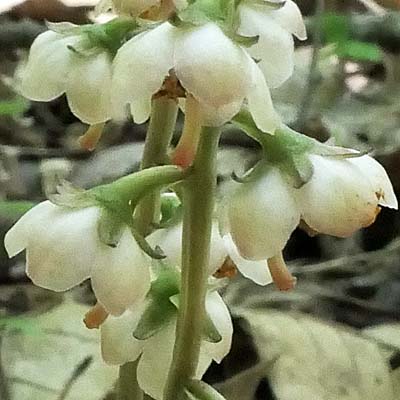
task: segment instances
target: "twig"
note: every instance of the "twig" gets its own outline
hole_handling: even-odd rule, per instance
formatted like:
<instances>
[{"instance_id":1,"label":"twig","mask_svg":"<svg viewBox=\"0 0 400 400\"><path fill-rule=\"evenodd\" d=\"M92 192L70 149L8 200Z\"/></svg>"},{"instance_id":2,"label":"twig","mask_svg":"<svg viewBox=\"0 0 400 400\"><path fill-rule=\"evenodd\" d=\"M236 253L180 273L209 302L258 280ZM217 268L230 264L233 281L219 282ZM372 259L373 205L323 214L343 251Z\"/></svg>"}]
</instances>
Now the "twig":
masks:
<instances>
[{"instance_id":1,"label":"twig","mask_svg":"<svg viewBox=\"0 0 400 400\"><path fill-rule=\"evenodd\" d=\"M62 391L58 397L57 400L65 400L67 397L73 385L80 376L84 373L85 373L91 364L93 360L93 356L90 356L86 357L77 365L72 374L66 383L63 390Z\"/></svg>"},{"instance_id":2,"label":"twig","mask_svg":"<svg viewBox=\"0 0 400 400\"><path fill-rule=\"evenodd\" d=\"M322 23L322 15L325 9L325 0L317 0L315 15L315 22L313 36L313 50L309 73L304 94L299 109L295 126L298 130L303 130L307 122L309 116L313 94L318 84L317 73L317 69L320 50L322 46L322 32L323 28Z\"/></svg>"}]
</instances>

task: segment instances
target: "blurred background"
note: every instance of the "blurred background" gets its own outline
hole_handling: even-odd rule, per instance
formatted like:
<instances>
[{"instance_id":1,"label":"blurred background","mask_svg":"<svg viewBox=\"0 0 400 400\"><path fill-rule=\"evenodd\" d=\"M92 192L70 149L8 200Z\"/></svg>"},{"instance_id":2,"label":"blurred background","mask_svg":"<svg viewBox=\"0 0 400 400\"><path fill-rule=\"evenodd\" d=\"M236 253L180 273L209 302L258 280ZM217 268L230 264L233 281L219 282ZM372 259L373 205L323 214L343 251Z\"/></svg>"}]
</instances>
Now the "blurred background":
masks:
<instances>
[{"instance_id":1,"label":"blurred background","mask_svg":"<svg viewBox=\"0 0 400 400\"><path fill-rule=\"evenodd\" d=\"M238 276L224 290L225 298L234 316L235 333L232 351L221 365L211 365L205 379L214 385L230 400L353 400L360 399L399 400L400 394L400 215L392 210L383 209L373 226L347 239L338 239L326 236L310 237L301 230L295 232L286 250L290 269L298 278L298 287L290 293L277 292L273 287L260 287ZM331 140L340 145L371 152L386 167L398 195L400 191L400 0L297 0L306 18L309 39L297 48L295 73L291 79L273 93L275 104L287 124L321 141ZM70 113L64 96L50 103L31 102L22 98L16 88L16 79L35 37L46 30L45 21L68 21L78 24L90 23L95 0L0 0L0 232L1 242L6 231L27 209L53 192L61 178L85 188L111 181L138 168L146 126L136 126L130 122L107 124L105 133L95 152L82 151L76 139L88 129ZM84 284L70 293L55 294L31 285L24 272L24 256L10 260L0 244L0 400L111 400L117 370L103 364L100 357L97 332L84 329L82 318L94 300L89 284ZM219 165L220 182L227 180L233 171L239 174L258 159L258 147L248 138L228 127L223 137Z\"/></svg>"}]
</instances>

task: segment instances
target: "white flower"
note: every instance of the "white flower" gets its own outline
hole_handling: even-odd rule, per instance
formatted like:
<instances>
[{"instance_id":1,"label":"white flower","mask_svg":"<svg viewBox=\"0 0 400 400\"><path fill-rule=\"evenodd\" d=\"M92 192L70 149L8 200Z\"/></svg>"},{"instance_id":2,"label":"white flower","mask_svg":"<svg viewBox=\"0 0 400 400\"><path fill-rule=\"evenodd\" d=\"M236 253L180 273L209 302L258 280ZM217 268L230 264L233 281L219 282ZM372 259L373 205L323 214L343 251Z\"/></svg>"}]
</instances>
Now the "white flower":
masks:
<instances>
[{"instance_id":1,"label":"white flower","mask_svg":"<svg viewBox=\"0 0 400 400\"><path fill-rule=\"evenodd\" d=\"M138 382L141 388L149 395L156 400L162 399L172 358L175 336L176 317L173 317L167 326L153 336L145 340L137 340L132 335L139 321L143 308L138 307L127 311L120 317L109 317L101 327L101 342L103 358L107 363L119 365L139 359L137 373ZM206 298L206 310L222 338L219 343L202 342L199 363L195 379L201 379L212 360L220 363L230 349L233 328L229 312L221 297L215 292L209 292Z\"/></svg>"},{"instance_id":2,"label":"white flower","mask_svg":"<svg viewBox=\"0 0 400 400\"><path fill-rule=\"evenodd\" d=\"M301 213L296 201L293 190L287 182L278 168L270 168L261 178L249 183L235 183L232 194L227 198L225 205L227 214L227 220L229 228L224 228L229 232L241 255L250 260L266 260L276 255L283 249L291 234L299 223Z\"/></svg>"},{"instance_id":3,"label":"white flower","mask_svg":"<svg viewBox=\"0 0 400 400\"><path fill-rule=\"evenodd\" d=\"M259 1L251 0L246 0L240 3L239 10L240 22L238 33L244 36L259 36L258 42L247 50L253 58L259 60L258 66L263 72L269 87L278 87L291 76L294 66L294 42L292 34L301 40L305 40L307 36L305 27L300 10L293 0L287 0L283 6L277 9L273 6L268 6Z\"/></svg>"},{"instance_id":4,"label":"white flower","mask_svg":"<svg viewBox=\"0 0 400 400\"><path fill-rule=\"evenodd\" d=\"M130 104L132 116L137 123L142 123L149 117L152 97L160 88L172 69L187 92L193 96L199 103L203 113L203 124L220 126L231 119L241 108L243 101L247 98L250 110L256 123L263 131L274 132L279 120L274 110L266 81L255 61L247 54L246 50L229 39L215 23L208 23L202 26L189 28L177 28L168 23L164 23L151 31L138 35L121 47L115 59L113 81L113 105L117 115L126 104Z\"/></svg>"},{"instance_id":5,"label":"white flower","mask_svg":"<svg viewBox=\"0 0 400 400\"><path fill-rule=\"evenodd\" d=\"M102 243L99 239L97 231L97 224L101 210L97 207L91 207L78 210L67 210L53 204L49 200L41 203L29 211L10 229L5 238L5 246L10 258L26 249L27 273L34 283L42 287L56 291L65 291L91 277L93 289L98 300L111 314L119 315L134 303L143 299L150 287L150 258L142 252L127 227L124 232L117 247L113 248Z\"/></svg>"},{"instance_id":6,"label":"white flower","mask_svg":"<svg viewBox=\"0 0 400 400\"><path fill-rule=\"evenodd\" d=\"M79 45L81 38L79 34L64 35L50 30L37 37L31 48L28 62L24 71L21 87L21 91L24 96L35 101L50 101L65 93L72 112L85 123L92 124L104 122L110 119L110 94L112 70L112 58L108 52L100 50L89 54L79 54L72 49Z\"/></svg>"},{"instance_id":7,"label":"white flower","mask_svg":"<svg viewBox=\"0 0 400 400\"><path fill-rule=\"evenodd\" d=\"M212 226L212 230L210 254L210 258L208 268L209 275L213 275L216 271L222 267L228 256L231 259L242 275L261 285L266 285L272 282L272 279L266 263L262 261L252 261L244 259L239 253L229 234L222 237L219 232L218 223L215 221ZM177 267L181 267L182 237L182 222L169 228L157 230L148 237L149 242L154 246L158 245L162 248L170 264Z\"/></svg>"},{"instance_id":8,"label":"white flower","mask_svg":"<svg viewBox=\"0 0 400 400\"><path fill-rule=\"evenodd\" d=\"M316 155L309 155L315 172L309 181L299 189L294 189L278 167L272 166L259 178L248 183L236 184L237 188L231 194L224 204L227 220L225 228L231 235L241 255L250 260L268 259L279 254L285 246L291 234L302 220L313 230L320 233L343 237L349 236L357 230L373 223L381 206L397 209L398 203L389 179L383 167L369 156L341 159Z\"/></svg>"},{"instance_id":9,"label":"white flower","mask_svg":"<svg viewBox=\"0 0 400 400\"><path fill-rule=\"evenodd\" d=\"M274 9L264 4L252 1L244 1L238 8L239 26L237 34L248 37L259 37L259 42L249 47L240 46L227 36L217 24L210 22L201 26L187 27L175 27L166 22L150 32L146 32L132 39L121 48L115 60L115 72L113 80L113 102L117 115L126 104L130 104L133 117L136 122L142 123L149 117L152 97L159 89L172 69L188 94L192 95L200 104L204 125L218 126L227 122L238 112L246 99L255 123L261 130L273 133L279 121L273 107L268 86L276 87L285 81L292 73L294 46L292 34L304 40L306 36L304 24L298 7L290 0L281 9Z\"/></svg>"},{"instance_id":10,"label":"white flower","mask_svg":"<svg viewBox=\"0 0 400 400\"><path fill-rule=\"evenodd\" d=\"M314 174L311 180L298 191L298 200L302 207L302 218L310 228L318 232L341 237L351 236L356 230L371 225L380 211L379 205L394 209L398 209L398 203L391 183L384 168L373 158L366 156L344 160L338 160L315 155L310 157L314 167Z\"/></svg>"}]
</instances>

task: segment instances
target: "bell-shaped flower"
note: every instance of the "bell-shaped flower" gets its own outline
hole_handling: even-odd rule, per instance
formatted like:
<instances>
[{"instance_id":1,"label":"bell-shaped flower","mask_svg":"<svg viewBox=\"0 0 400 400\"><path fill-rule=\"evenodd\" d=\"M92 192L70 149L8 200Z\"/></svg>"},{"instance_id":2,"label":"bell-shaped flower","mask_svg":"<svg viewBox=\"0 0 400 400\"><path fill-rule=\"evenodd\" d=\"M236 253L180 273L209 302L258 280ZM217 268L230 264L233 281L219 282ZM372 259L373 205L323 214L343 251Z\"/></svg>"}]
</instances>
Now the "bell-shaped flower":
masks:
<instances>
[{"instance_id":1,"label":"bell-shaped flower","mask_svg":"<svg viewBox=\"0 0 400 400\"><path fill-rule=\"evenodd\" d=\"M115 59L113 79L113 104L116 114L129 103L134 120L138 123L142 123L149 117L152 96L161 89L163 83L172 71L188 94L197 100L201 109L203 125L218 126L230 120L241 108L245 99L247 99L250 111L258 127L265 131L274 132L279 120L274 110L266 81L256 62L248 54L245 48L227 36L217 24L210 22L200 26L182 26L176 27L167 22L152 30L139 34L121 47Z\"/></svg>"},{"instance_id":2,"label":"bell-shaped flower","mask_svg":"<svg viewBox=\"0 0 400 400\"><path fill-rule=\"evenodd\" d=\"M168 22L133 38L120 49L115 61L115 72L113 80L113 103L117 113L129 103L134 120L140 124L149 117L152 96L161 89L163 82L172 75L177 78L186 93L198 101L201 112L203 125L218 126L230 120L240 110L245 100L258 127L263 131L273 133L280 121L273 108L268 86L277 87L292 74L294 45L292 34L303 40L306 36L304 24L298 7L290 0L286 2L261 2L254 0L228 3L216 0L215 2L192 2L182 12L178 12L174 26Z\"/></svg>"},{"instance_id":3,"label":"bell-shaped flower","mask_svg":"<svg viewBox=\"0 0 400 400\"><path fill-rule=\"evenodd\" d=\"M50 101L66 93L69 106L72 112L85 123L94 124L106 121L110 118L110 93L112 70L112 59L105 51L94 55L87 56L74 52L73 48L79 43L79 36L67 36L51 31L47 31L39 36L32 45L27 66L24 72L21 87L21 91L24 96L35 101Z\"/></svg>"},{"instance_id":4,"label":"bell-shaped flower","mask_svg":"<svg viewBox=\"0 0 400 400\"><path fill-rule=\"evenodd\" d=\"M305 27L300 10L293 0L279 1L266 1L262 2L255 0L243 0L238 7L239 19L239 24L238 33L244 36L253 37L258 36L259 40L254 45L250 46L247 50L252 57L259 61L258 66L264 74L268 86L274 88L279 86L291 76L294 66L294 41L292 35L294 35L301 40L305 40L307 36Z\"/></svg>"},{"instance_id":5,"label":"bell-shaped flower","mask_svg":"<svg viewBox=\"0 0 400 400\"><path fill-rule=\"evenodd\" d=\"M311 174L300 187L294 187L289 173L282 164L273 164L261 165L253 178L244 183L236 183L236 187L224 203L225 211L227 215L225 229L229 232L241 255L250 260L268 259L281 253L291 234L301 221L314 232L341 237L349 236L359 229L368 226L374 222L381 206L397 209L398 205L391 183L383 167L376 161L367 155L349 158L340 156L309 154L305 159L310 164ZM349 154L354 152L347 149L340 150Z\"/></svg>"},{"instance_id":6,"label":"bell-shaped flower","mask_svg":"<svg viewBox=\"0 0 400 400\"><path fill-rule=\"evenodd\" d=\"M26 249L26 262L27 274L36 285L55 291L65 291L90 278L96 297L109 313L116 315L122 314L128 307L144 298L150 287L150 271L151 259L141 249L134 239L127 226L122 232L118 244L114 247L108 246L100 240L98 232L98 224L101 212L100 208L95 206L78 209L66 209L47 201L39 204L26 213L7 233L5 239L5 246L10 258Z\"/></svg>"},{"instance_id":7,"label":"bell-shaped flower","mask_svg":"<svg viewBox=\"0 0 400 400\"><path fill-rule=\"evenodd\" d=\"M137 339L139 327L145 314L146 302L139 306L128 310L119 317L109 317L101 326L101 340L102 354L105 361L110 364L119 365L139 359L137 370L137 379L142 390L156 400L162 400L168 374L172 360L175 337L177 309L169 299L165 299L174 310L167 322L151 335L140 340ZM230 349L233 329L230 314L224 302L217 292L209 291L206 297L206 313L218 336L218 340L210 341L205 337L201 344L200 358L195 378L200 379L203 375L212 361L221 362ZM169 308L165 306L160 309L160 318L165 318L166 312ZM160 294L156 297L161 301Z\"/></svg>"},{"instance_id":8,"label":"bell-shaped flower","mask_svg":"<svg viewBox=\"0 0 400 400\"><path fill-rule=\"evenodd\" d=\"M35 101L50 101L65 93L71 110L82 121L89 124L98 124L109 120L111 116L111 105L110 101L111 93L112 63L116 50L125 39L126 34L136 25L134 21L123 19L115 19L105 24L99 25L85 25L81 27L66 23L48 25L50 29L37 37L31 48L27 64L22 72L22 81L19 87L23 96Z\"/></svg>"},{"instance_id":9,"label":"bell-shaped flower","mask_svg":"<svg viewBox=\"0 0 400 400\"><path fill-rule=\"evenodd\" d=\"M368 155L354 158L338 159L316 155L310 156L314 171L312 179L296 192L297 200L301 208L301 218L311 229L317 232L340 237L348 237L360 228L367 227L374 222L382 206L394 209L398 209L398 203L388 176L382 165Z\"/></svg>"}]
</instances>

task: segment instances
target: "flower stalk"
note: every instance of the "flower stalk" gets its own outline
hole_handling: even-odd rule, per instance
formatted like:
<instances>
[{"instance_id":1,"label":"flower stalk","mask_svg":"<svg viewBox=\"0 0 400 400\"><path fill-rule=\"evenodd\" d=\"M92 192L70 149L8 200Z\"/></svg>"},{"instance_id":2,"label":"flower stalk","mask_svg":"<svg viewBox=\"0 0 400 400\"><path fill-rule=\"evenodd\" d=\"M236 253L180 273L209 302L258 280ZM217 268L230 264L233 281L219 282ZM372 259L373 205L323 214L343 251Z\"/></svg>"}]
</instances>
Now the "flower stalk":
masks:
<instances>
[{"instance_id":1,"label":"flower stalk","mask_svg":"<svg viewBox=\"0 0 400 400\"><path fill-rule=\"evenodd\" d=\"M202 326L204 322L207 273L210 254L210 245L212 226L212 216L214 207L216 184L216 157L220 134L220 128L203 128L196 157L194 161L192 174L188 178L184 185L183 196L184 211L183 222L182 249L182 272L180 306L178 316L176 339L172 364L164 396L164 400L175 400L180 399L190 379L194 377L197 368L202 337Z\"/></svg>"},{"instance_id":2,"label":"flower stalk","mask_svg":"<svg viewBox=\"0 0 400 400\"><path fill-rule=\"evenodd\" d=\"M148 128L141 166L142 170L150 167L156 165L164 164L167 159L167 152L175 127L178 110L178 106L176 100L165 97L161 97L153 100L151 117ZM117 400L144 400L144 395L137 381L137 361L130 362L120 367L117 394ZM150 233L152 223L157 222L157 215L160 205L160 193L156 191L142 199L135 212L137 226L140 233L144 235Z\"/></svg>"},{"instance_id":3,"label":"flower stalk","mask_svg":"<svg viewBox=\"0 0 400 400\"><path fill-rule=\"evenodd\" d=\"M146 169L153 166L167 163L167 151L175 128L178 110L178 106L176 100L165 96L153 100L151 117L146 137L146 141L141 165L141 169ZM159 204L160 192L155 192L145 197L136 210L136 217L139 231L146 235L151 232L151 226L153 222L157 222L157 215L159 212L160 202Z\"/></svg>"}]
</instances>

